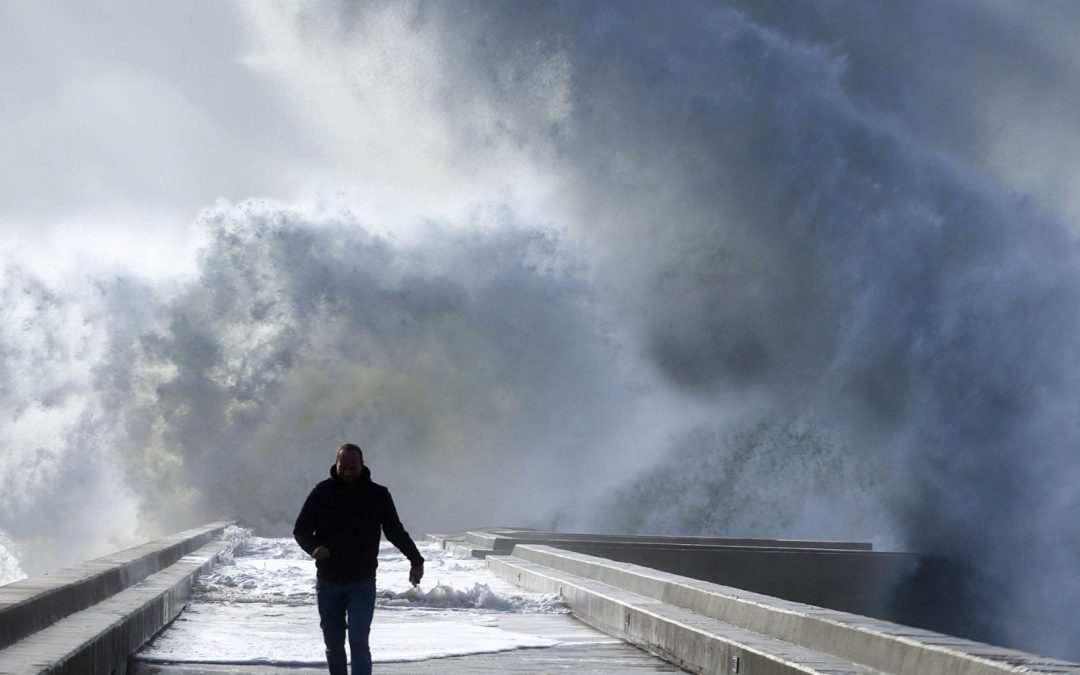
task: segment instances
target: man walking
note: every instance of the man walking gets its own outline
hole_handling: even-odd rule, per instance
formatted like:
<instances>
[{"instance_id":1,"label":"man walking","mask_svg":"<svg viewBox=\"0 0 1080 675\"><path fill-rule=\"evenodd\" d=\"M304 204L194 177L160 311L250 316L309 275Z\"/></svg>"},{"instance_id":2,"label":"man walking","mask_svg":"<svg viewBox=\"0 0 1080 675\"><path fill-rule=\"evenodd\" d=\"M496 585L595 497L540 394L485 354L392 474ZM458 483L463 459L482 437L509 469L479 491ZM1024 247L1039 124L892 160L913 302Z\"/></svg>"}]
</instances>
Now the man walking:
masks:
<instances>
[{"instance_id":1,"label":"man walking","mask_svg":"<svg viewBox=\"0 0 1080 675\"><path fill-rule=\"evenodd\" d=\"M347 628L354 675L370 675L372 667L368 640L375 602L375 575L381 532L411 561L410 582L418 585L423 575L423 559L400 521L388 489L371 481L370 470L364 466L362 450L357 445L346 443L338 448L335 463L330 470L330 478L318 483L308 496L297 519L293 533L299 546L315 559L317 570L316 594L330 675L347 675L344 643Z\"/></svg>"}]
</instances>

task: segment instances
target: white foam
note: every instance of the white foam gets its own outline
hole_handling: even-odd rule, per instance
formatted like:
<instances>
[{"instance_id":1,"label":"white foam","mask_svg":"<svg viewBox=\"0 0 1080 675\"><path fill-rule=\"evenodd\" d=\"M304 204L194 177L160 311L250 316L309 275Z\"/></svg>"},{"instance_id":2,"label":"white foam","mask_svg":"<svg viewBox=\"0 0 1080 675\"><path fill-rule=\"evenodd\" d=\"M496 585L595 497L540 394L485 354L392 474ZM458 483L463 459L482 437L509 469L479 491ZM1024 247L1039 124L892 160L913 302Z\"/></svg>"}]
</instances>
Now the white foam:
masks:
<instances>
[{"instance_id":1,"label":"white foam","mask_svg":"<svg viewBox=\"0 0 1080 675\"><path fill-rule=\"evenodd\" d=\"M414 607L501 611L506 612L566 612L566 608L554 595L526 593L489 573L483 561L455 559L435 545L420 545L425 560L425 580L420 588L412 588L408 581L409 562L391 545L385 543L380 547L377 606L389 608ZM212 573L202 577L195 591L196 597L205 602L256 602L286 604L315 604L315 563L291 540L254 537L241 528L230 528L226 532L228 547Z\"/></svg>"},{"instance_id":2,"label":"white foam","mask_svg":"<svg viewBox=\"0 0 1080 675\"><path fill-rule=\"evenodd\" d=\"M257 538L238 527L226 531L227 550L211 574L201 577L190 604L178 619L135 656L140 660L154 662L225 664L270 664L286 666L318 666L326 663L315 601L315 563L290 539ZM412 661L451 656L553 646L560 643L548 637L506 630L494 625L500 613L558 613L568 611L553 595L524 593L490 573L482 560L457 560L435 545L420 545L426 572L421 588L413 588L408 581L409 561L388 543L380 547L376 614L370 639L375 662Z\"/></svg>"},{"instance_id":3,"label":"white foam","mask_svg":"<svg viewBox=\"0 0 1080 675\"><path fill-rule=\"evenodd\" d=\"M172 626L136 655L137 660L152 662L226 664L266 664L296 666L319 666L325 664L324 649L315 606L271 606L248 604L193 604ZM554 646L560 643L551 639L500 629L486 624L485 616L475 615L421 613L417 618L391 612L378 612L372 627L370 640L373 662L413 661L452 656Z\"/></svg>"},{"instance_id":4,"label":"white foam","mask_svg":"<svg viewBox=\"0 0 1080 675\"><path fill-rule=\"evenodd\" d=\"M496 592L487 584L476 582L473 587L462 590L440 583L428 591L413 588L397 592L388 589L380 593L377 599L377 607L420 607L458 609L479 609L506 612L540 612L565 611L564 607L555 596L532 594Z\"/></svg>"}]
</instances>

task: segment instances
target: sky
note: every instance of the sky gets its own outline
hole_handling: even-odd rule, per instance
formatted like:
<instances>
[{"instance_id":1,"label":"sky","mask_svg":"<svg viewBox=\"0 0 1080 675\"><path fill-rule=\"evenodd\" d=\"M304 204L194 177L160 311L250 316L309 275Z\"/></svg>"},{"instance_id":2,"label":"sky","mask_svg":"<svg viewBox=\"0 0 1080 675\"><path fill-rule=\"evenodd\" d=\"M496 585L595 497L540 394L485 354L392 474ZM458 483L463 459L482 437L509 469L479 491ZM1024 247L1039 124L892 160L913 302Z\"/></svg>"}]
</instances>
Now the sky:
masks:
<instances>
[{"instance_id":1,"label":"sky","mask_svg":"<svg viewBox=\"0 0 1080 675\"><path fill-rule=\"evenodd\" d=\"M338 443L358 442L414 534L493 522L607 531L861 539L882 547L950 555L975 565L1002 590L992 607L1003 640L1048 654L1077 656L1071 609L1080 598L1080 543L1071 519L1080 503L1077 226L1080 222L1080 62L1075 39L1080 9L1068 2L685 2L371 2L5 3L0 10L0 382L0 578L34 574L220 516L235 517L267 533L285 534L307 490L325 475Z\"/></svg>"}]
</instances>

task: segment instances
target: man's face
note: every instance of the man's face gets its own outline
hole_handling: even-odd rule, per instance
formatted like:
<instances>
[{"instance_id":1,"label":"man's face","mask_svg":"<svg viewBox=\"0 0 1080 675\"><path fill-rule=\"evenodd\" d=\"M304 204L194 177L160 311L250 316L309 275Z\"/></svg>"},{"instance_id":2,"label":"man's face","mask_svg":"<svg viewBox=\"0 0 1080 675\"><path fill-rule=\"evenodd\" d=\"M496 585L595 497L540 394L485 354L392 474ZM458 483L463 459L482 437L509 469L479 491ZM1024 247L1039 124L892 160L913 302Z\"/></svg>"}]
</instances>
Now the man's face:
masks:
<instances>
[{"instance_id":1,"label":"man's face","mask_svg":"<svg viewBox=\"0 0 1080 675\"><path fill-rule=\"evenodd\" d=\"M352 451L347 451L338 454L336 462L336 473L341 480L348 484L356 482L360 477L363 466L363 462L359 453Z\"/></svg>"}]
</instances>

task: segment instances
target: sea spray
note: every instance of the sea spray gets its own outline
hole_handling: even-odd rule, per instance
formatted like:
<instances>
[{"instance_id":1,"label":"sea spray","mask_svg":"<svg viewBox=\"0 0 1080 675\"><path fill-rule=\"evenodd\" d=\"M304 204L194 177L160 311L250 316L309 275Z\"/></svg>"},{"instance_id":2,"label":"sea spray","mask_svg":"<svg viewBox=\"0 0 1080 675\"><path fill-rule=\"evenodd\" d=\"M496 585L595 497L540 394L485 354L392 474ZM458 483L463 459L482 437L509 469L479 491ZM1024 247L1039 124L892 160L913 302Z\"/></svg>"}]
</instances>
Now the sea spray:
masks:
<instances>
[{"instance_id":1,"label":"sea spray","mask_svg":"<svg viewBox=\"0 0 1080 675\"><path fill-rule=\"evenodd\" d=\"M27 577L20 566L18 558L16 554L16 545L7 534L0 530L0 585L7 584Z\"/></svg>"},{"instance_id":2,"label":"sea spray","mask_svg":"<svg viewBox=\"0 0 1080 675\"><path fill-rule=\"evenodd\" d=\"M376 480L390 484L410 528L501 522L618 527L593 503L632 502L634 526L740 534L747 528L792 537L827 533L955 556L996 580L983 610L1012 645L1075 658L1080 546L1071 523L1077 508L1078 283L1076 169L1080 92L1074 7L1023 3L688 2L438 4L434 2L249 6L229 14L213 50L194 50L195 59L146 58L146 51L184 40L146 20L132 41L114 26L49 15L3 21L11 50L35 30L70 30L75 58L42 60L30 49L9 60L16 105L0 107L10 140L0 218L38 248L9 254L37 265L5 273L0 346L0 524L18 543L28 572L228 513L284 533L305 491L324 475L334 446L353 439L370 451ZM186 278L147 281L83 255L74 267L38 231L88 240L152 241L158 213L205 234L202 254ZM171 179L145 181L161 156ZM236 123L258 109L260 124Z\"/></svg>"}]
</instances>

